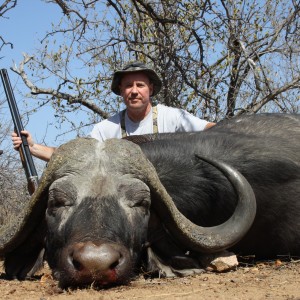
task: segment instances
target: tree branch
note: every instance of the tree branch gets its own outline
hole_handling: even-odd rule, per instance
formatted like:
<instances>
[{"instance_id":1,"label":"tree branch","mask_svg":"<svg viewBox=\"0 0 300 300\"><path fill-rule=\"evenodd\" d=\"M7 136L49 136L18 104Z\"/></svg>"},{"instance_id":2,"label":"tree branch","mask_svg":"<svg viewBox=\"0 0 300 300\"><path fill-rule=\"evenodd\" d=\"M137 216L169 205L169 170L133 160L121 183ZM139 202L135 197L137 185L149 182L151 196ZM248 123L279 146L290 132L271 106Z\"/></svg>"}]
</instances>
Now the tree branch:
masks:
<instances>
[{"instance_id":1,"label":"tree branch","mask_svg":"<svg viewBox=\"0 0 300 300\"><path fill-rule=\"evenodd\" d=\"M20 63L19 67L15 66L11 69L20 76L25 84L31 91L33 95L39 94L50 95L55 98L59 99L63 99L66 100L69 105L74 104L80 104L88 108L94 112L98 114L103 118L106 119L109 115L101 109L96 105L90 101L87 100L80 96L77 96L62 92L58 90L47 88L49 89L40 88L33 84L29 79L26 74L24 70L24 65L28 63L29 61L33 59L33 57L25 54L23 54L24 56L24 60Z\"/></svg>"}]
</instances>

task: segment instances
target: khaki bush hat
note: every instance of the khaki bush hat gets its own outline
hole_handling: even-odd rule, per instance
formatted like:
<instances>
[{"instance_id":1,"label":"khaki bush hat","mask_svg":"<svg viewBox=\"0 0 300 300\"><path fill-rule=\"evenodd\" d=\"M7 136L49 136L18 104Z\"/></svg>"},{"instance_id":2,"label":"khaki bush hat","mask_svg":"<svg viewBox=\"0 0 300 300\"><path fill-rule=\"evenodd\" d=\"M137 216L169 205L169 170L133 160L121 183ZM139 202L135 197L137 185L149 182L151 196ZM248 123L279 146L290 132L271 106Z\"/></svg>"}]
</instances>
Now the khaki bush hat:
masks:
<instances>
[{"instance_id":1,"label":"khaki bush hat","mask_svg":"<svg viewBox=\"0 0 300 300\"><path fill-rule=\"evenodd\" d=\"M128 64L121 70L116 71L113 76L112 82L111 89L116 95L120 95L120 90L119 86L123 75L127 73L139 72L143 72L146 73L149 78L150 81L153 85L153 92L152 96L154 96L160 92L162 86L162 82L161 80L157 74L153 69L147 67L144 63L136 61L137 62L132 62Z\"/></svg>"}]
</instances>

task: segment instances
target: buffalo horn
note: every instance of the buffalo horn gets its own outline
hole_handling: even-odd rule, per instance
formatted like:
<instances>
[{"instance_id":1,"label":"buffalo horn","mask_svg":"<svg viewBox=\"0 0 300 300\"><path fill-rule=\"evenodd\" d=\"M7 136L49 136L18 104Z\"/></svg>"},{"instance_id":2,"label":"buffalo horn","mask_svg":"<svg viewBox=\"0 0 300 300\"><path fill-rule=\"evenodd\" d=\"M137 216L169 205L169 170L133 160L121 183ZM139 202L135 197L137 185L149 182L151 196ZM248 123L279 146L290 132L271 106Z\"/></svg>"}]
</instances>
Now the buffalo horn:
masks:
<instances>
[{"instance_id":1,"label":"buffalo horn","mask_svg":"<svg viewBox=\"0 0 300 300\"><path fill-rule=\"evenodd\" d=\"M84 161L83 153L89 153L97 147L94 146L98 144L96 140L92 139L79 138L71 141L61 146L56 150L42 176L37 189L27 203L22 212L11 221L6 224L3 224L0 228L0 256L3 256L8 253L19 247L35 229L36 227L40 225L45 215L45 211L47 207L48 191L49 186L53 182L55 174L58 170L62 170L77 161L79 164L79 160Z\"/></svg>"},{"instance_id":2,"label":"buffalo horn","mask_svg":"<svg viewBox=\"0 0 300 300\"><path fill-rule=\"evenodd\" d=\"M160 218L170 233L188 249L204 253L212 253L221 251L229 248L238 242L242 238L252 225L256 212L256 201L254 193L250 185L243 175L235 169L223 162L218 161L200 156L197 157L209 163L217 168L222 172L232 185L238 197L238 203L232 216L225 222L217 226L209 227L202 227L193 223L182 214L180 212L174 204L171 198L160 182L158 178L155 178L155 173L150 176L149 184L156 195L152 200L152 204Z\"/></svg>"}]
</instances>

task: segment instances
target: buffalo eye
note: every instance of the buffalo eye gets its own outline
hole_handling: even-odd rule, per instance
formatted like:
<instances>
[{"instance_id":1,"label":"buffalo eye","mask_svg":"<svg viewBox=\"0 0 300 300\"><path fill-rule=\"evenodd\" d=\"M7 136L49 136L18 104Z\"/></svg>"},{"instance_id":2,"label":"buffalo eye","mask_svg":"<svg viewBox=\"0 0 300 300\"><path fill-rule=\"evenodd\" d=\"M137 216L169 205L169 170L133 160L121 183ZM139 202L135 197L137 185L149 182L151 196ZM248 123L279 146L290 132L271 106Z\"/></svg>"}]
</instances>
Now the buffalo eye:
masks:
<instances>
[{"instance_id":1,"label":"buffalo eye","mask_svg":"<svg viewBox=\"0 0 300 300\"><path fill-rule=\"evenodd\" d=\"M72 206L72 202L71 198L67 196L65 192L60 190L54 189L53 189L49 191L49 194L47 210L48 214L53 216L71 206Z\"/></svg>"},{"instance_id":2,"label":"buffalo eye","mask_svg":"<svg viewBox=\"0 0 300 300\"><path fill-rule=\"evenodd\" d=\"M146 209L144 210L149 210L150 206L150 202L148 200L144 199L141 200L135 203L132 207L138 207Z\"/></svg>"},{"instance_id":3,"label":"buffalo eye","mask_svg":"<svg viewBox=\"0 0 300 300\"><path fill-rule=\"evenodd\" d=\"M131 199L131 203L130 207L135 208L141 210L146 216L149 212L150 206L150 199L147 197L138 197L138 195L134 195L136 196Z\"/></svg>"},{"instance_id":4,"label":"buffalo eye","mask_svg":"<svg viewBox=\"0 0 300 300\"><path fill-rule=\"evenodd\" d=\"M129 175L127 176L123 176L118 184L118 188L119 198L124 200L120 202L123 203L125 207L132 209L132 211L142 215L148 215L151 203L150 190L146 184L140 180L133 177Z\"/></svg>"}]
</instances>

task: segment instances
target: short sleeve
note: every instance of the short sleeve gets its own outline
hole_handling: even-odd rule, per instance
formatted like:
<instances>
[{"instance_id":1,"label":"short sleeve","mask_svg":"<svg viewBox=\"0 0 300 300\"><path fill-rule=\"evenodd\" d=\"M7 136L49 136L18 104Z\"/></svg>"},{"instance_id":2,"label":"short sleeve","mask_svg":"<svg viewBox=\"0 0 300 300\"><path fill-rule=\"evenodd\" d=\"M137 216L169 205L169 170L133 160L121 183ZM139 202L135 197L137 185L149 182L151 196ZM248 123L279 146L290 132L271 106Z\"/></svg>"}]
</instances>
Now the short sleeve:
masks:
<instances>
[{"instance_id":1,"label":"short sleeve","mask_svg":"<svg viewBox=\"0 0 300 300\"><path fill-rule=\"evenodd\" d=\"M186 111L182 109L177 108L169 107L160 104L156 107L158 107L158 128L160 133L169 132L189 132L200 131L204 130L208 122L199 118L194 116Z\"/></svg>"},{"instance_id":2,"label":"short sleeve","mask_svg":"<svg viewBox=\"0 0 300 300\"><path fill-rule=\"evenodd\" d=\"M89 136L98 140L102 142L108 139L115 138L121 138L120 116L119 114L118 114L117 114L113 116L96 124L93 128L89 135Z\"/></svg>"},{"instance_id":3,"label":"short sleeve","mask_svg":"<svg viewBox=\"0 0 300 300\"><path fill-rule=\"evenodd\" d=\"M208 123L208 121L201 119L193 115L186 111L182 110L178 121L178 131L190 132L197 131L203 131Z\"/></svg>"}]
</instances>

